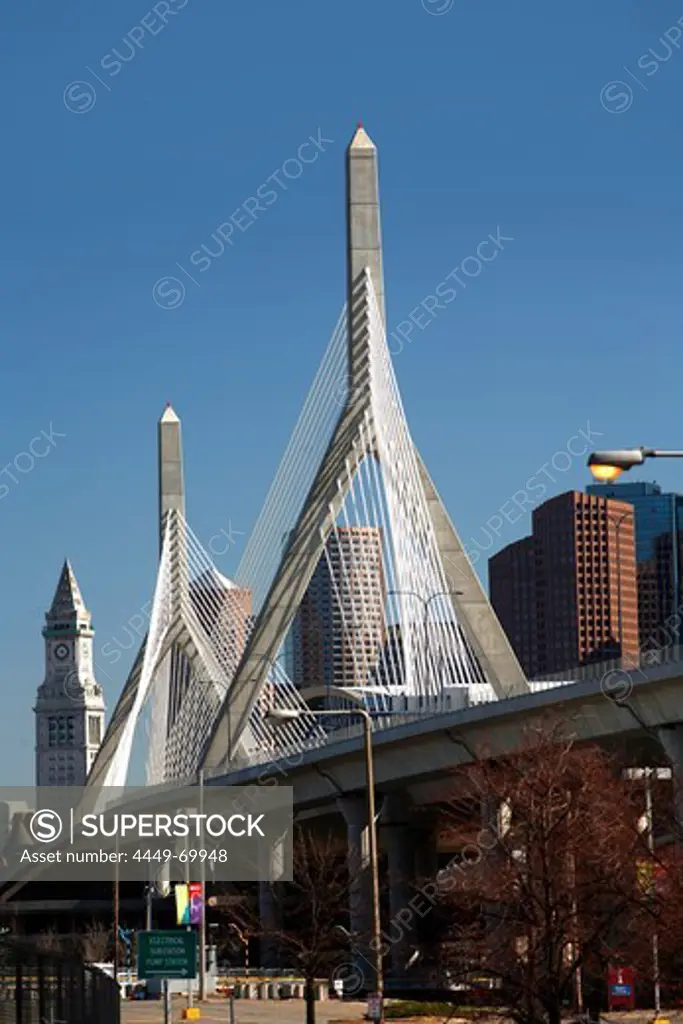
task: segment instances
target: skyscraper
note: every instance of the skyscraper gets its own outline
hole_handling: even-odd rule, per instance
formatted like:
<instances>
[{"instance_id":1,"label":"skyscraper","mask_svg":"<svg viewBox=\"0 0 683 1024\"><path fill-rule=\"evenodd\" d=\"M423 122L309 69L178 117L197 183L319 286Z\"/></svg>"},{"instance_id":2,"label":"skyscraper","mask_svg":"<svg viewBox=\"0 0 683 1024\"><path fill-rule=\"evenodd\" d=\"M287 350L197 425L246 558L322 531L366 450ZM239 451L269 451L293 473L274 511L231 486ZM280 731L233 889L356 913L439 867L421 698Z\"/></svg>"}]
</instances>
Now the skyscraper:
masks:
<instances>
[{"instance_id":1,"label":"skyscraper","mask_svg":"<svg viewBox=\"0 0 683 1024\"><path fill-rule=\"evenodd\" d=\"M356 686L366 684L377 664L385 639L385 587L383 567L381 530L373 527L351 526L337 528L331 535L294 619L286 646L288 670L294 683L300 688L313 685Z\"/></svg>"},{"instance_id":2,"label":"skyscraper","mask_svg":"<svg viewBox=\"0 0 683 1024\"><path fill-rule=\"evenodd\" d=\"M625 503L578 492L568 492L551 499L533 511L533 535L508 546L489 560L491 597L494 608L527 674L532 677L612 658L637 659L639 642L633 507Z\"/></svg>"},{"instance_id":3,"label":"skyscraper","mask_svg":"<svg viewBox=\"0 0 683 1024\"><path fill-rule=\"evenodd\" d=\"M591 485L586 488L588 494L619 500L633 506L635 514L640 646L641 650L670 644L671 630L665 623L683 604L683 593L681 585L681 558L683 554L683 495L672 493L663 494L659 485L647 481Z\"/></svg>"},{"instance_id":4,"label":"skyscraper","mask_svg":"<svg viewBox=\"0 0 683 1024\"><path fill-rule=\"evenodd\" d=\"M92 655L93 632L90 614L86 608L70 564L65 561L42 634L45 640L45 680L39 688L34 710L36 717L36 786L84 785L104 734L105 708L102 690L93 676Z\"/></svg>"},{"instance_id":5,"label":"skyscraper","mask_svg":"<svg viewBox=\"0 0 683 1024\"><path fill-rule=\"evenodd\" d=\"M530 677L540 673L539 634L537 623L536 560L536 545L533 537L527 537L504 548L489 560L490 597L495 611L526 674Z\"/></svg>"}]
</instances>

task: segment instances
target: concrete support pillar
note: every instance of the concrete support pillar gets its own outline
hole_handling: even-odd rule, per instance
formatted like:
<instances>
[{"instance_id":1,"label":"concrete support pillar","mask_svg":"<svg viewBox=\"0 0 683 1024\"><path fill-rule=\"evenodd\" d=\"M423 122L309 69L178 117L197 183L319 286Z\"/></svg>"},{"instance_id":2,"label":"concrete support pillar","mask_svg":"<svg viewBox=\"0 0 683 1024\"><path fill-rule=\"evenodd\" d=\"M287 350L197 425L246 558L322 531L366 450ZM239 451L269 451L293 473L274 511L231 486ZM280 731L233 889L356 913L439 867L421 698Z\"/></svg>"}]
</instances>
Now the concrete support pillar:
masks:
<instances>
[{"instance_id":1,"label":"concrete support pillar","mask_svg":"<svg viewBox=\"0 0 683 1024\"><path fill-rule=\"evenodd\" d=\"M381 835L387 855L388 870L390 922L382 928L385 944L390 944L391 972L395 977L403 977L411 949L415 943L415 936L410 936L416 925L416 918L409 905L414 893L415 865L413 837L410 827L406 820L405 799L398 800L393 796L385 802Z\"/></svg>"},{"instance_id":2,"label":"concrete support pillar","mask_svg":"<svg viewBox=\"0 0 683 1024\"><path fill-rule=\"evenodd\" d=\"M284 871L284 854L282 842L277 841L268 848L262 848L261 876L264 881L259 882L259 912L262 935L260 942L260 966L265 969L278 967L279 952L276 933L282 925L279 905L274 887L282 876Z\"/></svg>"},{"instance_id":3,"label":"concrete support pillar","mask_svg":"<svg viewBox=\"0 0 683 1024\"><path fill-rule=\"evenodd\" d=\"M273 884L266 882L259 882L259 909L260 925L262 933L260 940L260 967L266 969L272 969L278 967L278 946L275 934L280 926L280 919L279 908L273 888Z\"/></svg>"},{"instance_id":4,"label":"concrete support pillar","mask_svg":"<svg viewBox=\"0 0 683 1024\"><path fill-rule=\"evenodd\" d=\"M435 880L438 870L438 864L437 841L435 831L423 829L413 833L413 840L415 871L416 878L420 880Z\"/></svg>"},{"instance_id":5,"label":"concrete support pillar","mask_svg":"<svg viewBox=\"0 0 683 1024\"><path fill-rule=\"evenodd\" d=\"M500 860L502 852L498 844L499 838L505 835L510 826L510 809L509 804L489 795L481 796L480 804L481 812L481 831L478 836L476 844L484 860L490 862L488 870L495 872L498 868L496 862ZM501 922L502 909L496 902L492 901L482 905L483 919L487 934L493 935Z\"/></svg>"},{"instance_id":6,"label":"concrete support pillar","mask_svg":"<svg viewBox=\"0 0 683 1024\"><path fill-rule=\"evenodd\" d=\"M683 846L683 724L675 724L675 725L663 727L658 730L660 742L669 761L672 772L676 842Z\"/></svg>"},{"instance_id":7,"label":"concrete support pillar","mask_svg":"<svg viewBox=\"0 0 683 1024\"><path fill-rule=\"evenodd\" d=\"M511 821L511 808L509 803L490 796L483 796L481 800L481 817L482 829L488 833L485 837L481 836L482 841L481 845L484 852L495 847L496 838L504 836L509 829Z\"/></svg>"},{"instance_id":8,"label":"concrete support pillar","mask_svg":"<svg viewBox=\"0 0 683 1024\"><path fill-rule=\"evenodd\" d=\"M499 809L497 800L490 796L482 796L480 802L481 819L482 829L486 829L495 832L498 824L498 815Z\"/></svg>"},{"instance_id":9,"label":"concrete support pillar","mask_svg":"<svg viewBox=\"0 0 683 1024\"><path fill-rule=\"evenodd\" d=\"M363 797L344 797L338 801L347 826L347 845L348 855L350 930L354 938L353 960L358 978L362 977L368 990L373 990L374 969L370 943L372 934L372 887L369 852L369 841L367 815L367 800Z\"/></svg>"}]
</instances>

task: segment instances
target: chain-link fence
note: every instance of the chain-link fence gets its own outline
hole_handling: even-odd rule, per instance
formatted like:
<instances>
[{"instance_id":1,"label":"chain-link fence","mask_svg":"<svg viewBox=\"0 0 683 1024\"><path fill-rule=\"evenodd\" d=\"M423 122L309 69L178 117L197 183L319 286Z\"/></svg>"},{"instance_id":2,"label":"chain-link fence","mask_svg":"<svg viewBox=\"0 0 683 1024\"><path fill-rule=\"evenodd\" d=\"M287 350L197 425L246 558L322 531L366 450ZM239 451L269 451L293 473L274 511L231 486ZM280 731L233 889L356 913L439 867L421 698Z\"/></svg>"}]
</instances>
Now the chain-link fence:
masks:
<instances>
[{"instance_id":1,"label":"chain-link fence","mask_svg":"<svg viewBox=\"0 0 683 1024\"><path fill-rule=\"evenodd\" d=\"M120 1024L120 997L118 987L114 980L103 972L73 957L58 954L38 952L31 944L2 938L0 942L0 1024L110 1024Z\"/></svg>"}]
</instances>

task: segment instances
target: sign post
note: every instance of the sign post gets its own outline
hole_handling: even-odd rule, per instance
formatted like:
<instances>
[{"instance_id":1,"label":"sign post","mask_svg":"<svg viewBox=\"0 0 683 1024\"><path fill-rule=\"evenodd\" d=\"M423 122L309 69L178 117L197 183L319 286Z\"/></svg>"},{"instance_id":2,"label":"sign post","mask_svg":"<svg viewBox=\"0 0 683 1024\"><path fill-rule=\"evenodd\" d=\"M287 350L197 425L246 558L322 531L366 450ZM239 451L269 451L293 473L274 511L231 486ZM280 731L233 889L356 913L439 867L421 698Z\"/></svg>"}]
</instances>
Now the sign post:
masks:
<instances>
[{"instance_id":1,"label":"sign post","mask_svg":"<svg viewBox=\"0 0 683 1024\"><path fill-rule=\"evenodd\" d=\"M172 1011L171 998L168 980L164 978L162 985L162 990L164 1006L164 1024L172 1024Z\"/></svg>"}]
</instances>

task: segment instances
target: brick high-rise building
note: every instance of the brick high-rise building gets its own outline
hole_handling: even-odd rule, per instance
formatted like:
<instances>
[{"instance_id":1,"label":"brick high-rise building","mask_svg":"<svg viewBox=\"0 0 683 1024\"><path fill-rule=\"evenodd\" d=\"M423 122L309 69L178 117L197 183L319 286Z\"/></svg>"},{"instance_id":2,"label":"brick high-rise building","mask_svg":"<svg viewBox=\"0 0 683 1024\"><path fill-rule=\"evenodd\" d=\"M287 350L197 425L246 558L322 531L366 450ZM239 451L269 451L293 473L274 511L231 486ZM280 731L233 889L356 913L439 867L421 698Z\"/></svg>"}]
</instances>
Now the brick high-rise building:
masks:
<instances>
[{"instance_id":1,"label":"brick high-rise building","mask_svg":"<svg viewBox=\"0 0 683 1024\"><path fill-rule=\"evenodd\" d=\"M337 528L330 536L295 617L287 642L287 667L293 681L298 687L324 684L342 687L367 684L376 666L385 642L385 584L383 566L381 530L375 527L352 526Z\"/></svg>"},{"instance_id":2,"label":"brick high-rise building","mask_svg":"<svg viewBox=\"0 0 683 1024\"><path fill-rule=\"evenodd\" d=\"M616 657L637 659L639 646L634 517L631 504L576 492L569 492L551 499L533 511L531 536L508 546L489 560L491 598L495 610L527 675L533 677Z\"/></svg>"}]
</instances>

